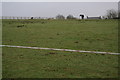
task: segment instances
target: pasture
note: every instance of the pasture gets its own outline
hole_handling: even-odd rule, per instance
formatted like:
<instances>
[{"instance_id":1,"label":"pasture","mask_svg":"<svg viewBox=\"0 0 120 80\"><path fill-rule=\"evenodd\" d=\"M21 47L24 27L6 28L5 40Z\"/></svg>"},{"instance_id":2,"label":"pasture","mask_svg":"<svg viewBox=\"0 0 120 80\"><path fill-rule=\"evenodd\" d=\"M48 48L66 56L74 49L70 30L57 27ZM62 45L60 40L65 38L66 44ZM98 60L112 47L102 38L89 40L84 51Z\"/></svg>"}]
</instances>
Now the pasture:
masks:
<instances>
[{"instance_id":1,"label":"pasture","mask_svg":"<svg viewBox=\"0 0 120 80\"><path fill-rule=\"evenodd\" d=\"M70 49L79 50L99 51L112 52L118 52L118 21L116 20L11 20L7 20L3 19L2 28L2 44L5 45L27 46L43 47L48 48ZM2 78L117 78L118 76L118 55L98 54L89 53L67 52L63 51L41 50L25 49L15 48L11 48L3 47L2 50L3 72L2 76L4 77Z\"/></svg>"}]
</instances>

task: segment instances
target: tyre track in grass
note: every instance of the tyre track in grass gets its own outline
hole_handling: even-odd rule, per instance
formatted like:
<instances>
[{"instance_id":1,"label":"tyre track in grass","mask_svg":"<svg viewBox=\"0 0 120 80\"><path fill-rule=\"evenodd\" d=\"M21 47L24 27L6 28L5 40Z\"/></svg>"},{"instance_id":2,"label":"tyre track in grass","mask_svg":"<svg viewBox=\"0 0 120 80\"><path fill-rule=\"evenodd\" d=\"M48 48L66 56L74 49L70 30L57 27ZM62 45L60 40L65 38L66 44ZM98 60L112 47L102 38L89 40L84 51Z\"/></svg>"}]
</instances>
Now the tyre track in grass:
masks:
<instances>
[{"instance_id":1,"label":"tyre track in grass","mask_svg":"<svg viewBox=\"0 0 120 80\"><path fill-rule=\"evenodd\" d=\"M60 51L64 51L75 52L85 53L89 53L102 54L107 54L116 55L120 55L120 53L109 52L105 52L95 51L89 51L79 50L65 49L61 49L53 48L49 48L35 47L31 47L25 46L21 46L7 45L0 45L0 47L9 47L18 48L22 48L35 49L48 50Z\"/></svg>"}]
</instances>

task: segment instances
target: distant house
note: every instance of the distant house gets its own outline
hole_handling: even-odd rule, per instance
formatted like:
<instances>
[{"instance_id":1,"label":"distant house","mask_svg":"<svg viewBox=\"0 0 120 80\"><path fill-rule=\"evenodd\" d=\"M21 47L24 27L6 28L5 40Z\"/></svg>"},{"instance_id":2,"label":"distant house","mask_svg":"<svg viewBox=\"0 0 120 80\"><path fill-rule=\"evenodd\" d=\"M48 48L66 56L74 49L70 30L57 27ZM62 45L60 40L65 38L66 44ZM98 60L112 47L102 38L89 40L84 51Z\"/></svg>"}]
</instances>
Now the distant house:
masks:
<instances>
[{"instance_id":1,"label":"distant house","mask_svg":"<svg viewBox=\"0 0 120 80\"><path fill-rule=\"evenodd\" d=\"M101 19L101 16L97 17L88 17L87 15L87 19Z\"/></svg>"}]
</instances>

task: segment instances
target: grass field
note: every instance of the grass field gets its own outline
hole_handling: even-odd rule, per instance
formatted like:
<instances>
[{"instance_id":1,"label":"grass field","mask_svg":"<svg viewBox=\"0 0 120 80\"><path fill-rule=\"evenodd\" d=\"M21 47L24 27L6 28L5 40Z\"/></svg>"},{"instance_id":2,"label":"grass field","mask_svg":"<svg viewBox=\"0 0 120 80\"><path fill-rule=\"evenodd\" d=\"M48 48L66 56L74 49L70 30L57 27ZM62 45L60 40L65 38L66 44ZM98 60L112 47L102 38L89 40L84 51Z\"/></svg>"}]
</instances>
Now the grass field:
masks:
<instances>
[{"instance_id":1,"label":"grass field","mask_svg":"<svg viewBox=\"0 0 120 80\"><path fill-rule=\"evenodd\" d=\"M2 35L2 44L6 45L27 46L32 46L41 47L52 48L69 49L82 50L99 51L114 52L118 52L118 21L116 20L3 20ZM118 76L118 55L96 54L85 53L69 52L56 51L42 50L22 49L18 48L9 48L3 47L3 78L117 78Z\"/></svg>"}]
</instances>

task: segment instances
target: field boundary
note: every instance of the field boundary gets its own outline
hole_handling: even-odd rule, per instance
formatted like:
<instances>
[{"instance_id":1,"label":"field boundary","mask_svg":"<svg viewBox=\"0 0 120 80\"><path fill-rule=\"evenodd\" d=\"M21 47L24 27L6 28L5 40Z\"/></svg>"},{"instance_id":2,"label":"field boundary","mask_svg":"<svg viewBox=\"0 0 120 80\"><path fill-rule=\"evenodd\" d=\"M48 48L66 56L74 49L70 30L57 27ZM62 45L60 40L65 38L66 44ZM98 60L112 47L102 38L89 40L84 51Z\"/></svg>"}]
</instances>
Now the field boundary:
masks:
<instances>
[{"instance_id":1,"label":"field boundary","mask_svg":"<svg viewBox=\"0 0 120 80\"><path fill-rule=\"evenodd\" d=\"M93 51L89 51L79 50L65 49L60 49L52 48L48 48L36 47L32 47L24 46L20 46L6 45L0 45L0 47L9 47L22 48L34 49L38 49L49 50L62 51L76 52L89 53L103 54L107 54L116 55L120 55L120 53L106 52Z\"/></svg>"}]
</instances>

